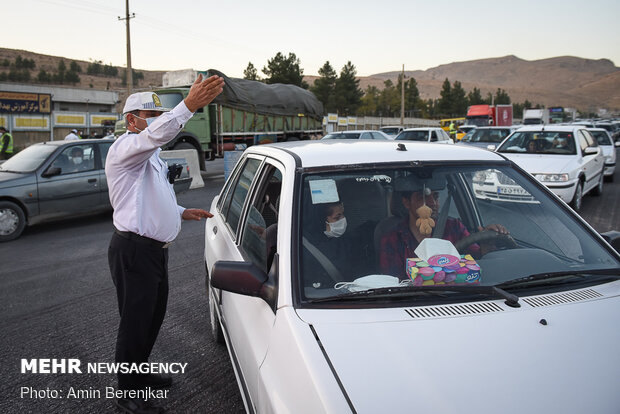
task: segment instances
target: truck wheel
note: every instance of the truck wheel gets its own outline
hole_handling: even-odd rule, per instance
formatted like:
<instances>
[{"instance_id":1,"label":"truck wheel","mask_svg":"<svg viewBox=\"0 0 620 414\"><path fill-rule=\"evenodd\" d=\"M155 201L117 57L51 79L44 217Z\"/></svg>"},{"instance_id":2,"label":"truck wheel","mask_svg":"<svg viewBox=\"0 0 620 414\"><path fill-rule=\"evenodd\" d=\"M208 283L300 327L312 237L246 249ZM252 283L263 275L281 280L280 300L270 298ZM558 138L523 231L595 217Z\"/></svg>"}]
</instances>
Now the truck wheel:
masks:
<instances>
[{"instance_id":1,"label":"truck wheel","mask_svg":"<svg viewBox=\"0 0 620 414\"><path fill-rule=\"evenodd\" d=\"M13 240L19 237L25 229L26 223L26 219L24 211L15 203L8 201L0 201L0 242L3 242Z\"/></svg>"}]
</instances>

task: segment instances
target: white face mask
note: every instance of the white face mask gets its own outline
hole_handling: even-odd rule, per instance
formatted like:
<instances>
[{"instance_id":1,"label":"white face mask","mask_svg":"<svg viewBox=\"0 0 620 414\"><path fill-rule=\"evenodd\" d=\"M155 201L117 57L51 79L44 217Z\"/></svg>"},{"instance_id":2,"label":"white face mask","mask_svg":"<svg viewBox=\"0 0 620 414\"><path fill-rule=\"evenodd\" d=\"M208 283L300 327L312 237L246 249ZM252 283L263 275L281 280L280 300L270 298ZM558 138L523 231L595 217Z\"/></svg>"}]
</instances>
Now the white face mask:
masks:
<instances>
[{"instance_id":1,"label":"white face mask","mask_svg":"<svg viewBox=\"0 0 620 414\"><path fill-rule=\"evenodd\" d=\"M346 217L343 217L343 218L332 223L326 222L329 225L330 229L329 231L325 231L324 234L328 237L332 238L333 237L339 237L343 235L345 233L347 225Z\"/></svg>"},{"instance_id":2,"label":"white face mask","mask_svg":"<svg viewBox=\"0 0 620 414\"><path fill-rule=\"evenodd\" d=\"M147 127L151 125L154 120L158 118L156 117L143 118L136 115L133 115L137 118L142 119L140 120L145 120L147 124ZM143 131L138 128L136 127L139 131Z\"/></svg>"},{"instance_id":3,"label":"white face mask","mask_svg":"<svg viewBox=\"0 0 620 414\"><path fill-rule=\"evenodd\" d=\"M74 157L73 160L74 163L77 164L81 164L83 160L83 158L81 157Z\"/></svg>"}]
</instances>

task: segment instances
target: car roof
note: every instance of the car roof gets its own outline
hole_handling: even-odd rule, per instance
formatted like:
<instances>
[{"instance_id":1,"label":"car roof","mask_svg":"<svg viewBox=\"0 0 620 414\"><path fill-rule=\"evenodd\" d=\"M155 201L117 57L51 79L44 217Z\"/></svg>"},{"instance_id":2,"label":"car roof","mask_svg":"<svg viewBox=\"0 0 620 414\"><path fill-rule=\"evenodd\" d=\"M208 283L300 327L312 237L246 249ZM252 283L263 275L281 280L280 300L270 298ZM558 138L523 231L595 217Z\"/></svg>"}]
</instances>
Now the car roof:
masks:
<instances>
[{"instance_id":1,"label":"car roof","mask_svg":"<svg viewBox=\"0 0 620 414\"><path fill-rule=\"evenodd\" d=\"M493 129L515 129L520 127L517 125L512 125L510 126L484 126L476 127L474 128L478 130Z\"/></svg>"},{"instance_id":2,"label":"car roof","mask_svg":"<svg viewBox=\"0 0 620 414\"><path fill-rule=\"evenodd\" d=\"M433 129L442 129L439 127L416 127L414 128L408 128L403 130L403 132L408 131L425 131Z\"/></svg>"},{"instance_id":3,"label":"car roof","mask_svg":"<svg viewBox=\"0 0 620 414\"><path fill-rule=\"evenodd\" d=\"M67 144L78 144L93 143L102 142L102 138L96 139L90 139L68 140L61 140L47 141L38 143L38 144L49 145L61 146Z\"/></svg>"},{"instance_id":4,"label":"car roof","mask_svg":"<svg viewBox=\"0 0 620 414\"><path fill-rule=\"evenodd\" d=\"M374 130L349 130L345 131L336 131L328 133L327 135L334 134L356 133L369 132L380 132L382 131Z\"/></svg>"},{"instance_id":5,"label":"car roof","mask_svg":"<svg viewBox=\"0 0 620 414\"><path fill-rule=\"evenodd\" d=\"M287 157L295 157L298 161L298 166L306 168L326 166L418 161L501 161L506 160L501 156L488 150L467 146L457 146L440 144L405 141L373 141L329 140L325 141L318 140L314 141L301 141L250 146L246 151L253 153L273 156L277 158ZM398 150L399 146L404 146L406 151Z\"/></svg>"},{"instance_id":6,"label":"car roof","mask_svg":"<svg viewBox=\"0 0 620 414\"><path fill-rule=\"evenodd\" d=\"M529 125L519 128L518 132L539 131L549 131L566 132L573 131L576 129L587 129L582 125L578 125L574 124L570 125L556 125L554 124L542 125Z\"/></svg>"}]
</instances>

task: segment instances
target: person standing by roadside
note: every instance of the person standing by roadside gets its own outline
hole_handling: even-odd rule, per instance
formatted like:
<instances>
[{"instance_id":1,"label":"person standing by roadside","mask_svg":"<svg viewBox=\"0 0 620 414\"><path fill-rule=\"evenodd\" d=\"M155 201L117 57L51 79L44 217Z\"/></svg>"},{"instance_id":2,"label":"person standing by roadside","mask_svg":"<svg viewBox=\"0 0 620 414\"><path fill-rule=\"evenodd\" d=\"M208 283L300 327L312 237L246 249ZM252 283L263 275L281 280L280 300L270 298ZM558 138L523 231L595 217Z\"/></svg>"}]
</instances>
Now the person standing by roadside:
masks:
<instances>
[{"instance_id":1,"label":"person standing by roadside","mask_svg":"<svg viewBox=\"0 0 620 414\"><path fill-rule=\"evenodd\" d=\"M63 139L66 140L78 140L81 138L78 136L78 132L77 129L72 129L68 135Z\"/></svg>"},{"instance_id":2,"label":"person standing by roadside","mask_svg":"<svg viewBox=\"0 0 620 414\"><path fill-rule=\"evenodd\" d=\"M111 204L114 209L113 222L115 229L110 242L108 254L109 264L117 295L120 320L117 338L115 358L116 362L140 363L147 362L165 316L168 292L168 247L179 233L182 220L199 220L213 217L209 212L201 209L186 209L177 205L176 197L168 176L168 165L159 157L160 147L175 138L178 133L196 110L209 104L223 90L224 80L216 75L204 80L200 74L185 99L171 110L163 108L157 94L150 92L134 93L127 98L123 111L128 131L118 138L111 147L107 156L105 170L108 183ZM154 374L118 374L118 384L120 391L137 390L147 388L166 388L172 384L172 378ZM164 413L163 408L141 398L117 398L116 405L127 413Z\"/></svg>"},{"instance_id":3,"label":"person standing by roadside","mask_svg":"<svg viewBox=\"0 0 620 414\"><path fill-rule=\"evenodd\" d=\"M450 125L449 126L449 135L453 142L456 143L456 139L457 131L454 121L451 121Z\"/></svg>"},{"instance_id":4,"label":"person standing by roadside","mask_svg":"<svg viewBox=\"0 0 620 414\"><path fill-rule=\"evenodd\" d=\"M8 132L4 126L0 126L0 134L1 132L0 141L0 160L8 160L13 154L13 139L12 135Z\"/></svg>"}]
</instances>

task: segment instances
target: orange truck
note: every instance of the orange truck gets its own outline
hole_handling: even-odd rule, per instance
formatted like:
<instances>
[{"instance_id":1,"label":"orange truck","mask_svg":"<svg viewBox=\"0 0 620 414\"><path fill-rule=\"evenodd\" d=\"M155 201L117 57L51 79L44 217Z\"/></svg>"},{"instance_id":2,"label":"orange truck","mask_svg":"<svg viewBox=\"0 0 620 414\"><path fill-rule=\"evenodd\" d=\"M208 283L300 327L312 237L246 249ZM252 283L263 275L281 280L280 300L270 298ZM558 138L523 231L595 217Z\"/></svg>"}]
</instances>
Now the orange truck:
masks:
<instances>
[{"instance_id":1,"label":"orange truck","mask_svg":"<svg viewBox=\"0 0 620 414\"><path fill-rule=\"evenodd\" d=\"M479 126L511 126L513 122L513 109L512 104L503 105L472 105L468 107L466 119L467 119L467 124Z\"/></svg>"}]
</instances>

